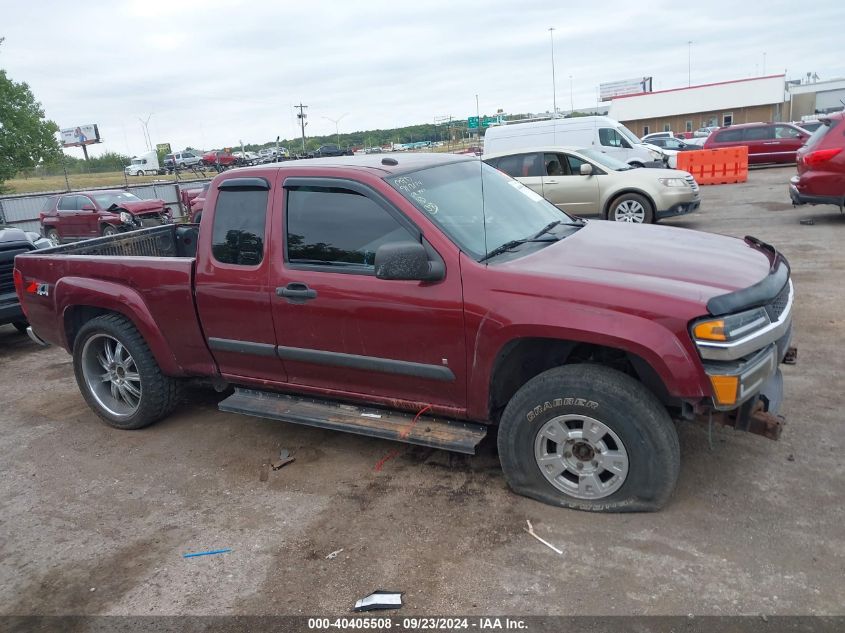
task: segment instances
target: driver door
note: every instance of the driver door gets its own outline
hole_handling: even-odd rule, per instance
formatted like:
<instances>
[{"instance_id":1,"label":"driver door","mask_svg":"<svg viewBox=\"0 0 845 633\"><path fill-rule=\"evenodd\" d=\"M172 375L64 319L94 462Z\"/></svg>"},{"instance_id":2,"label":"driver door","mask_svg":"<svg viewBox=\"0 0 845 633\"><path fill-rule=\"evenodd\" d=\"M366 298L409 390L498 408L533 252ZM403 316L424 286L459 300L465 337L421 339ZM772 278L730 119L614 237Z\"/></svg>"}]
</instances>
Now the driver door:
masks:
<instances>
[{"instance_id":1,"label":"driver door","mask_svg":"<svg viewBox=\"0 0 845 633\"><path fill-rule=\"evenodd\" d=\"M598 213L599 186L596 175L584 176L580 175L580 165L586 162L572 155L564 153L545 153L543 159L545 167L545 174L543 178L543 190L545 198L563 211L579 215Z\"/></svg>"},{"instance_id":2,"label":"driver door","mask_svg":"<svg viewBox=\"0 0 845 633\"><path fill-rule=\"evenodd\" d=\"M288 177L284 184L283 257L274 258L271 271L272 309L279 354L285 364L289 383L364 399L372 397L461 408L466 407L466 360L464 336L462 287L457 252L439 254L429 247L432 256L445 260L446 278L436 282L382 280L375 277L374 255L381 244L423 240L418 229L402 212L364 184L344 180Z\"/></svg>"}]
</instances>

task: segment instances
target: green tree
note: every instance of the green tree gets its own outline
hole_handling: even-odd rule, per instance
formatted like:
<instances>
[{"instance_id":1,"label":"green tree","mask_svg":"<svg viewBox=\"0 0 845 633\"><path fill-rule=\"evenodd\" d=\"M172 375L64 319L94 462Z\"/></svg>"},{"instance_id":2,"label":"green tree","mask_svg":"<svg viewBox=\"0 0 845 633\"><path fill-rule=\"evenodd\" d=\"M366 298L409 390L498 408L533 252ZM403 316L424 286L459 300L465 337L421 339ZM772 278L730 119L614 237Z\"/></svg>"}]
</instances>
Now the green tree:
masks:
<instances>
[{"instance_id":1,"label":"green tree","mask_svg":"<svg viewBox=\"0 0 845 633\"><path fill-rule=\"evenodd\" d=\"M61 151L55 135L59 127L53 122L46 119L40 103L36 101L27 83L17 83L8 78L5 70L0 69L0 192L4 191L3 183L14 176L20 171L33 168L42 160L54 159Z\"/></svg>"}]
</instances>

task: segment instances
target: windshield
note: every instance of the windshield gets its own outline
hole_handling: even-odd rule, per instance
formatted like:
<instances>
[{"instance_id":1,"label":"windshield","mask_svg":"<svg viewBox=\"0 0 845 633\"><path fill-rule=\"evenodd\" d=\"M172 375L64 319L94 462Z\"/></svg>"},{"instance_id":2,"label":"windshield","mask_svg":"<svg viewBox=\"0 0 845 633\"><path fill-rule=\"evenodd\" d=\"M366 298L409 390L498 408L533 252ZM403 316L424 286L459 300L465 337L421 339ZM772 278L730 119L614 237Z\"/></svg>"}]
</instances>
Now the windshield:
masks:
<instances>
[{"instance_id":1,"label":"windshield","mask_svg":"<svg viewBox=\"0 0 845 633\"><path fill-rule=\"evenodd\" d=\"M610 156L603 152L590 148L576 150L581 154L600 165L615 171L621 171L630 170L631 166Z\"/></svg>"},{"instance_id":2,"label":"windshield","mask_svg":"<svg viewBox=\"0 0 845 633\"><path fill-rule=\"evenodd\" d=\"M107 192L109 193L95 194L93 196L99 206L104 209L107 209L114 204L119 204L126 202L134 202L142 200L131 193L125 192Z\"/></svg>"},{"instance_id":3,"label":"windshield","mask_svg":"<svg viewBox=\"0 0 845 633\"><path fill-rule=\"evenodd\" d=\"M463 250L476 259L480 259L502 245L515 240L530 238L554 221L571 222L571 218L533 191L496 169L480 161L464 161L425 169L386 179L396 190L430 218L437 225Z\"/></svg>"},{"instance_id":4,"label":"windshield","mask_svg":"<svg viewBox=\"0 0 845 633\"><path fill-rule=\"evenodd\" d=\"M635 135L625 125L619 124L616 128L619 133L624 137L633 145L637 145L643 142Z\"/></svg>"},{"instance_id":5,"label":"windshield","mask_svg":"<svg viewBox=\"0 0 845 633\"><path fill-rule=\"evenodd\" d=\"M131 162L132 165L139 165L144 163L145 161L144 159L138 158L133 158Z\"/></svg>"}]
</instances>

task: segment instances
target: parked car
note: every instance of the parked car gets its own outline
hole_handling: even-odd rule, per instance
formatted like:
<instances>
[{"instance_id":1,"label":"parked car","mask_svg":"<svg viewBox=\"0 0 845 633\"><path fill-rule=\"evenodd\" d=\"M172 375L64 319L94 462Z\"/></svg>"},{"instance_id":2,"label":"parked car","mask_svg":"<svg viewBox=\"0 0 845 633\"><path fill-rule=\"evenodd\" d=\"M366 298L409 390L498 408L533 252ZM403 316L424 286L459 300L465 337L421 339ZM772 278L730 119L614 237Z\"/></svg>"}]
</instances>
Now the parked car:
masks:
<instances>
[{"instance_id":1,"label":"parked car","mask_svg":"<svg viewBox=\"0 0 845 633\"><path fill-rule=\"evenodd\" d=\"M641 139L642 142L646 142L653 143L653 139L668 138L675 138L675 133L668 131L661 132L655 132L644 135Z\"/></svg>"},{"instance_id":2,"label":"parked car","mask_svg":"<svg viewBox=\"0 0 845 633\"><path fill-rule=\"evenodd\" d=\"M200 376L236 390L218 405L226 411L472 453L491 425L498 425L498 452L506 479L515 491L556 506L607 512L657 510L669 500L681 465L675 419L727 425L776 439L780 432L781 377L777 366L789 351L794 298L788 263L776 249L752 237L739 239L678 228L579 220L566 215L531 190L479 160L445 153L323 159L228 171L212 181L201 229L174 225L140 230L113 242L91 241L15 258L15 284L35 337L71 351L78 388L93 411L116 429L138 429L165 417L177 406L186 380Z\"/></svg>"},{"instance_id":3,"label":"parked car","mask_svg":"<svg viewBox=\"0 0 845 633\"><path fill-rule=\"evenodd\" d=\"M158 155L154 150L140 155L132 157L130 164L125 167L124 171L128 175L138 176L163 174L164 171L159 164Z\"/></svg>"},{"instance_id":4,"label":"parked car","mask_svg":"<svg viewBox=\"0 0 845 633\"><path fill-rule=\"evenodd\" d=\"M807 131L788 123L747 123L721 128L709 136L703 145L703 149L717 149L727 147L748 146L748 164L785 163L795 163L798 150L810 136Z\"/></svg>"},{"instance_id":5,"label":"parked car","mask_svg":"<svg viewBox=\"0 0 845 633\"><path fill-rule=\"evenodd\" d=\"M599 116L588 116L495 126L488 129L485 134L483 155L552 146L592 147L634 167L655 166L668 160L667 155L655 146L648 147L622 124L607 117Z\"/></svg>"},{"instance_id":6,"label":"parked car","mask_svg":"<svg viewBox=\"0 0 845 633\"><path fill-rule=\"evenodd\" d=\"M27 332L28 325L15 290L13 276L14 260L17 255L38 249L49 248L53 244L36 233L25 231L15 227L5 225L0 216L0 325L11 324L21 333Z\"/></svg>"},{"instance_id":7,"label":"parked car","mask_svg":"<svg viewBox=\"0 0 845 633\"><path fill-rule=\"evenodd\" d=\"M798 121L792 123L795 125L805 130L811 134L817 130L822 125L822 121L818 120Z\"/></svg>"},{"instance_id":8,"label":"parked car","mask_svg":"<svg viewBox=\"0 0 845 633\"><path fill-rule=\"evenodd\" d=\"M204 184L200 187L181 190L181 195L182 203L186 210L188 222L197 224L200 220L205 199L205 197L210 186L210 182Z\"/></svg>"},{"instance_id":9,"label":"parked car","mask_svg":"<svg viewBox=\"0 0 845 633\"><path fill-rule=\"evenodd\" d=\"M700 145L691 143L672 137L659 137L648 139L648 143L659 147L664 150L671 150L676 152L681 151L690 151L703 149Z\"/></svg>"},{"instance_id":10,"label":"parked car","mask_svg":"<svg viewBox=\"0 0 845 633\"><path fill-rule=\"evenodd\" d=\"M353 155L351 149L344 149L334 144L328 144L320 146L313 154L312 157L324 157L345 156L349 156Z\"/></svg>"},{"instance_id":11,"label":"parked car","mask_svg":"<svg viewBox=\"0 0 845 633\"><path fill-rule=\"evenodd\" d=\"M839 112L825 116L819 120L820 126L797 153L797 175L792 177L789 188L791 198L794 204L832 204L838 206L841 211L845 211L845 112Z\"/></svg>"},{"instance_id":12,"label":"parked car","mask_svg":"<svg viewBox=\"0 0 845 633\"><path fill-rule=\"evenodd\" d=\"M219 170L223 168L228 168L233 167L242 163L241 159L230 152L223 150L216 150L214 151L206 152L201 158L203 165L217 168Z\"/></svg>"},{"instance_id":13,"label":"parked car","mask_svg":"<svg viewBox=\"0 0 845 633\"><path fill-rule=\"evenodd\" d=\"M77 192L54 196L48 198L40 214L42 235L54 244L114 234L144 227L157 226L172 222L172 212L162 199L142 199L129 192L121 190L99 190Z\"/></svg>"},{"instance_id":14,"label":"parked car","mask_svg":"<svg viewBox=\"0 0 845 633\"><path fill-rule=\"evenodd\" d=\"M188 168L200 165L202 159L198 154L189 151L167 154L164 157L163 162L165 169L170 170Z\"/></svg>"},{"instance_id":15,"label":"parked car","mask_svg":"<svg viewBox=\"0 0 845 633\"><path fill-rule=\"evenodd\" d=\"M707 127L702 127L696 130L693 134L694 137L701 138L706 138L710 136L716 130L720 129L719 126L705 126Z\"/></svg>"},{"instance_id":16,"label":"parked car","mask_svg":"<svg viewBox=\"0 0 845 633\"><path fill-rule=\"evenodd\" d=\"M241 151L233 152L233 156L240 160L243 164L253 163L259 159L258 153L249 151L239 152Z\"/></svg>"},{"instance_id":17,"label":"parked car","mask_svg":"<svg viewBox=\"0 0 845 633\"><path fill-rule=\"evenodd\" d=\"M594 215L619 222L650 223L663 218L694 212L700 207L699 187L692 176L684 171L646 168L636 169L593 148L581 149L558 147L547 147L528 152L519 152L485 156L484 161L516 179L565 212L577 215Z\"/></svg>"}]
</instances>

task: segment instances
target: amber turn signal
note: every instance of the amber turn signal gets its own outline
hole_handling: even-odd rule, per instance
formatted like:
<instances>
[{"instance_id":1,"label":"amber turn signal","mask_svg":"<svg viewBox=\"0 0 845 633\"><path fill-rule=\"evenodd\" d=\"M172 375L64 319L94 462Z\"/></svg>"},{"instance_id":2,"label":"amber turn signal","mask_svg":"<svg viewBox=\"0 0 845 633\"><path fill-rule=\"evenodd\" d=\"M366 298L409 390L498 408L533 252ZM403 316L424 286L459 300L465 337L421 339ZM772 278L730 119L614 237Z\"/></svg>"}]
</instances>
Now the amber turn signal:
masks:
<instances>
[{"instance_id":1,"label":"amber turn signal","mask_svg":"<svg viewBox=\"0 0 845 633\"><path fill-rule=\"evenodd\" d=\"M739 376L710 375L710 379L713 389L716 401L718 405L730 405L736 403L738 394Z\"/></svg>"},{"instance_id":2,"label":"amber turn signal","mask_svg":"<svg viewBox=\"0 0 845 633\"><path fill-rule=\"evenodd\" d=\"M725 329L725 323L722 319L702 322L695 325L693 333L696 339L703 340L724 341L726 340Z\"/></svg>"}]
</instances>

